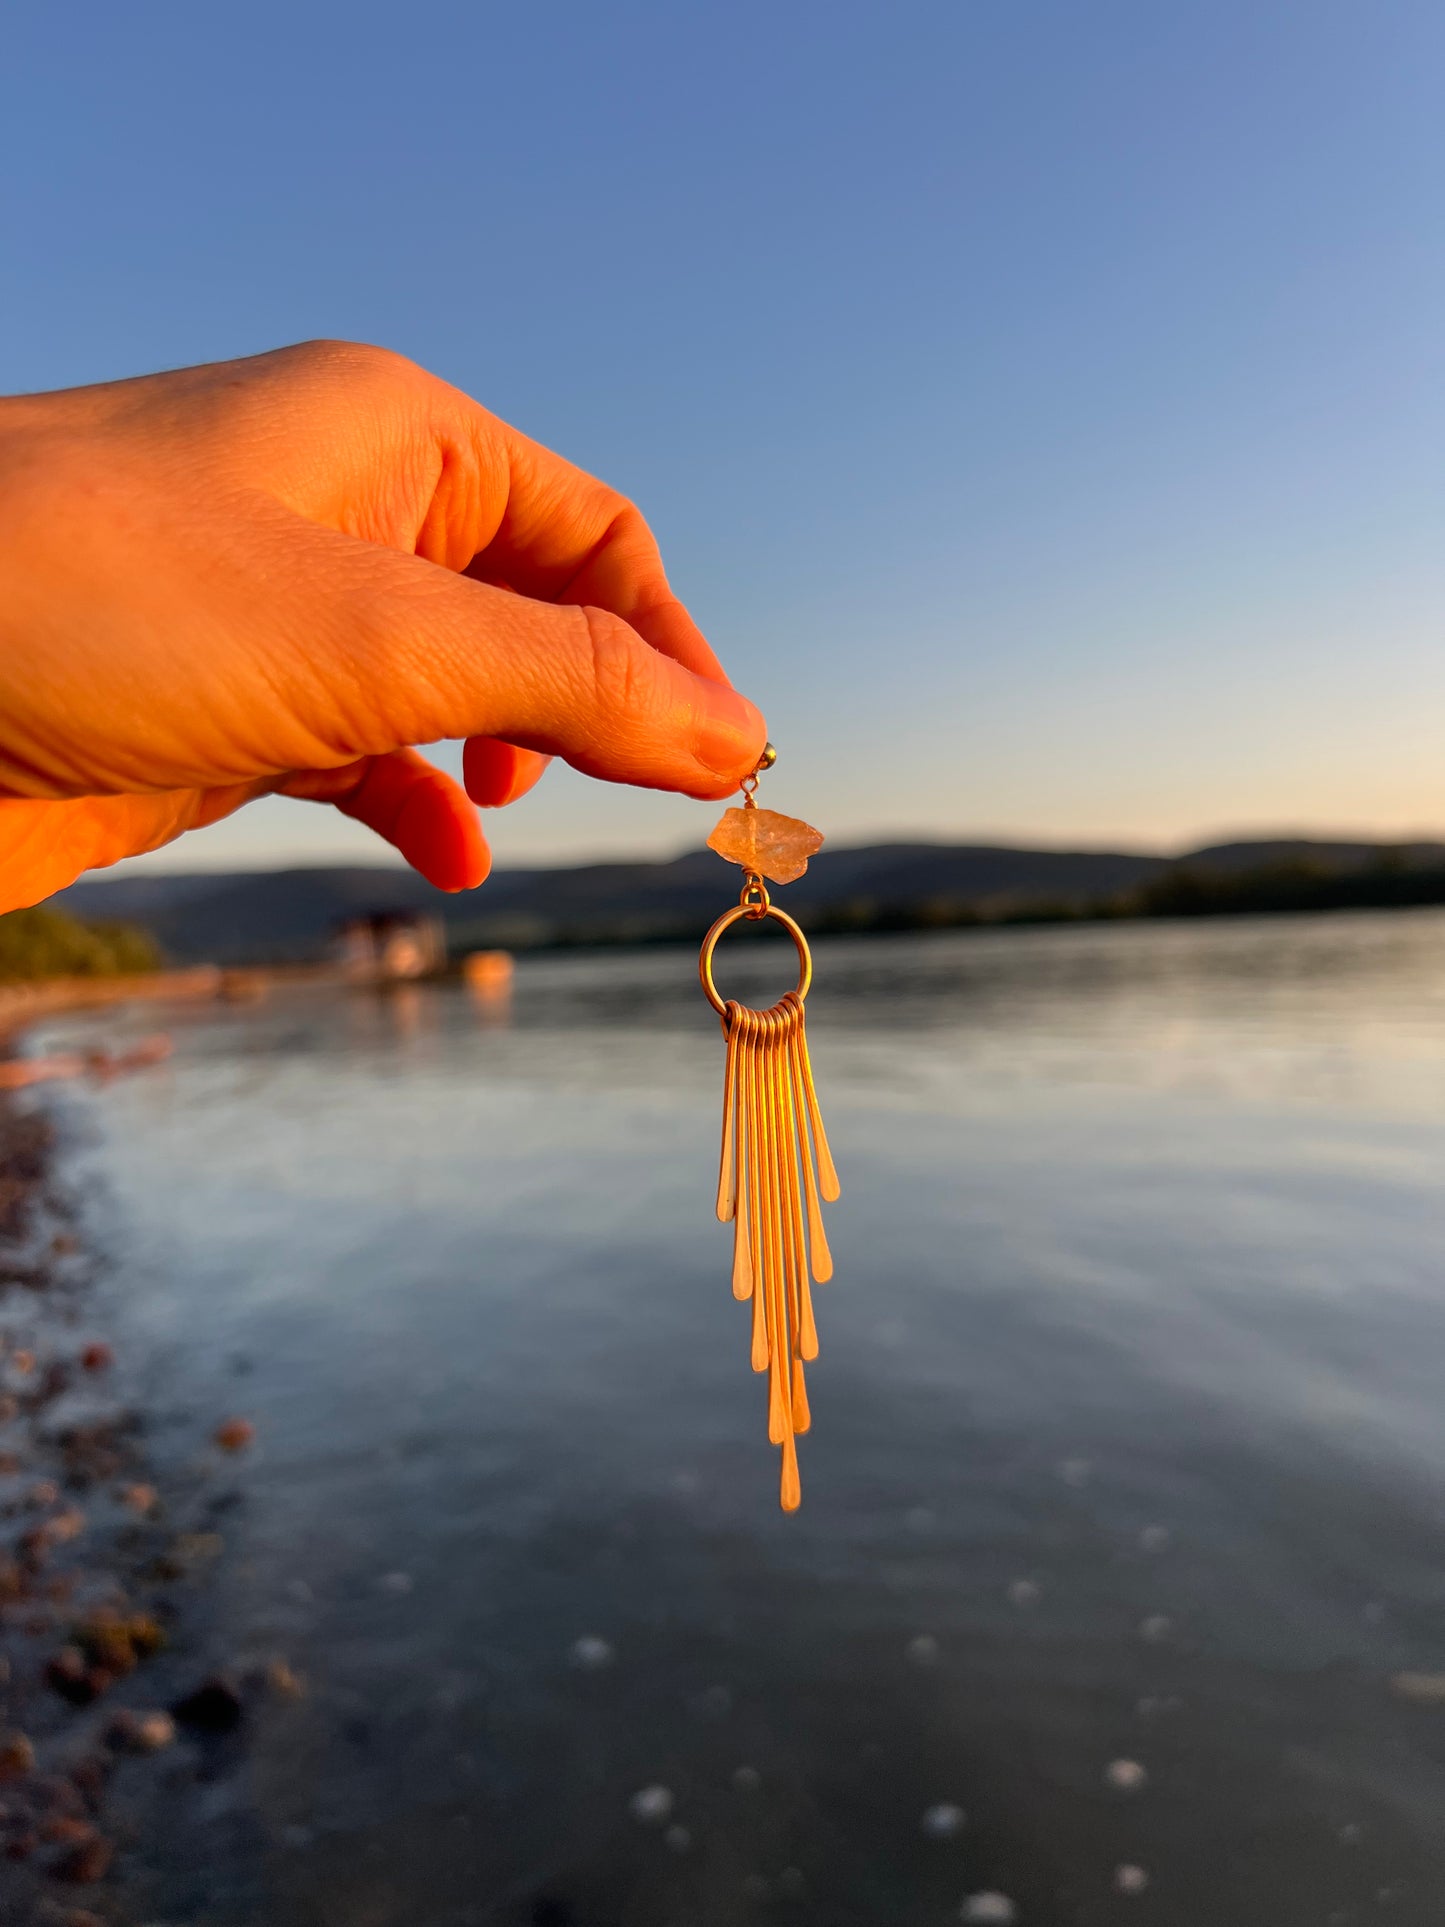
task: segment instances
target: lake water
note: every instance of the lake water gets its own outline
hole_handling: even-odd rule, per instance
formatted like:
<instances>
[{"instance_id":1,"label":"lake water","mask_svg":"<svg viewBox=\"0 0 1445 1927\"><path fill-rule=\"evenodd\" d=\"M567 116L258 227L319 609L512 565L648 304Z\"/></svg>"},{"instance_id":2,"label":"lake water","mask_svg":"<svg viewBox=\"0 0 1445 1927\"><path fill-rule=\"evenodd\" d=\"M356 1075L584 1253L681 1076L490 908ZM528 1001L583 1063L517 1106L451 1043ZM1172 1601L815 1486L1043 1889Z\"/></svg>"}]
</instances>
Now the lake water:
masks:
<instances>
[{"instance_id":1,"label":"lake water","mask_svg":"<svg viewBox=\"0 0 1445 1927\"><path fill-rule=\"evenodd\" d=\"M1445 1703L1391 1681L1445 1669L1445 915L1426 913L820 943L809 1029L845 1195L829 1216L838 1275L821 1292L802 1512L784 1517L744 1310L729 1296L729 1232L712 1219L722 1047L685 951L522 960L510 1005L477 1005L460 988L278 997L259 1007L183 1014L172 1065L92 1095L65 1093L91 1235L109 1255L110 1330L157 1417L153 1452L181 1468L220 1413L255 1420L197 1650L284 1654L310 1691L257 1713L244 1744L180 1748L134 1802L125 1884L135 1920L297 1927L839 1927L979 1921L1297 1927L1445 1920ZM784 953L727 952L734 993L766 1003L785 983Z\"/></svg>"}]
</instances>

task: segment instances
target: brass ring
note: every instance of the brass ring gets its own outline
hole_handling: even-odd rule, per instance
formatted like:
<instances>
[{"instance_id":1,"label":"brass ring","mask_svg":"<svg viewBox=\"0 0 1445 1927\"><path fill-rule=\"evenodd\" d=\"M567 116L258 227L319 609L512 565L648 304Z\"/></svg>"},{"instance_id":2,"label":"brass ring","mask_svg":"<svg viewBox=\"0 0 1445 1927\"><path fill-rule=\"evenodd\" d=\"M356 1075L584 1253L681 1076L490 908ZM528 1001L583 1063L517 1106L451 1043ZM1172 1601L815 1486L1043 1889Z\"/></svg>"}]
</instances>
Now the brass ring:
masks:
<instances>
[{"instance_id":1,"label":"brass ring","mask_svg":"<svg viewBox=\"0 0 1445 1927\"><path fill-rule=\"evenodd\" d=\"M724 912L709 930L703 942L699 959L699 977L704 992L715 1011L721 1016L725 1015L727 1006L717 991L712 970L713 955L718 939L733 923L746 916L754 921L755 913L742 903ZM794 993L800 1003L805 999L811 984L812 964L810 951L804 934L798 924L785 912L770 904L762 914L781 923L793 939L799 958L799 980Z\"/></svg>"}]
</instances>

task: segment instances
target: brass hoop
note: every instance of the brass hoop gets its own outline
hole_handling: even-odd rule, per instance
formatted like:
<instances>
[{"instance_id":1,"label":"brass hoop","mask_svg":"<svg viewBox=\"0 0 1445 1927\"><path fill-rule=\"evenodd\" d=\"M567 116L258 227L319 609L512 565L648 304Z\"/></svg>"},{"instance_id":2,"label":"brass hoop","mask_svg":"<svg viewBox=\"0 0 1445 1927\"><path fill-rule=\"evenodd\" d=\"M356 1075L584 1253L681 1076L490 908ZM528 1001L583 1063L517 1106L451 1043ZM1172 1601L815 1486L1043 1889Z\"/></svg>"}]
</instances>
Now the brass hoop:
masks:
<instances>
[{"instance_id":1,"label":"brass hoop","mask_svg":"<svg viewBox=\"0 0 1445 1927\"><path fill-rule=\"evenodd\" d=\"M699 959L699 975L702 988L713 1008L721 1017L726 1015L727 1005L718 993L713 976L713 955L718 939L733 924L743 917L761 921L757 912L743 902L725 911L711 927L703 941ZM770 903L761 914L782 924L793 939L799 958L799 981L793 994L802 1004L811 985L812 963L809 947L801 927L786 913Z\"/></svg>"}]
</instances>

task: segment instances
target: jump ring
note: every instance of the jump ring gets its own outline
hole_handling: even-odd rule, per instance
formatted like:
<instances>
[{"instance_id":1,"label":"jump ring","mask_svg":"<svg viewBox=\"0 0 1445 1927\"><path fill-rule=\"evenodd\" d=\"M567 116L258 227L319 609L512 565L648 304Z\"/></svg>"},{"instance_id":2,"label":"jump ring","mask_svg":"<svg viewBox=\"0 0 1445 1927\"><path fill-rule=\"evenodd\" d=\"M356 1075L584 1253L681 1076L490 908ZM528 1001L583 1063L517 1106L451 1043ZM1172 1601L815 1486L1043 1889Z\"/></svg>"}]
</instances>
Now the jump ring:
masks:
<instances>
[{"instance_id":1,"label":"jump ring","mask_svg":"<svg viewBox=\"0 0 1445 1927\"><path fill-rule=\"evenodd\" d=\"M713 974L713 955L718 939L734 923L745 916L751 919L755 914L746 904L741 903L725 911L711 927L703 941L699 959L699 975L702 988L714 1010L721 1016L725 1015L727 1006L717 991ZM811 954L803 931L788 914L769 903L761 915L780 922L793 939L799 958L799 981L793 993L801 1003L806 997L811 984L812 966Z\"/></svg>"},{"instance_id":2,"label":"jump ring","mask_svg":"<svg viewBox=\"0 0 1445 1927\"><path fill-rule=\"evenodd\" d=\"M761 876L749 872L746 878L739 900L750 920L757 921L765 917L771 906L770 895Z\"/></svg>"}]
</instances>

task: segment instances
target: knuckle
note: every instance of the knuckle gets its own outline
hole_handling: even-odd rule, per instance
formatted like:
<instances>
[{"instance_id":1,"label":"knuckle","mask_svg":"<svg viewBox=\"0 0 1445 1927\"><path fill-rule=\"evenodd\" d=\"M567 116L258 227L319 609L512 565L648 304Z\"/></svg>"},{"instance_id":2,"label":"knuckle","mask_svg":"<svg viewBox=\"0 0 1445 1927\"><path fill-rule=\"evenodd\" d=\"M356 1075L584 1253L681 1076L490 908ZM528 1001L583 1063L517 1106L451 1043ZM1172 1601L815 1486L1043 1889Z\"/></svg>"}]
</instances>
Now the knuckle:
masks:
<instances>
[{"instance_id":1,"label":"knuckle","mask_svg":"<svg viewBox=\"0 0 1445 1927\"><path fill-rule=\"evenodd\" d=\"M610 530L612 540L619 551L631 560L653 560L657 555L657 543L650 527L640 510L627 497L615 496L613 500Z\"/></svg>"},{"instance_id":2,"label":"knuckle","mask_svg":"<svg viewBox=\"0 0 1445 1927\"><path fill-rule=\"evenodd\" d=\"M363 381L386 384L427 379L419 365L398 352L379 345L336 338L318 338L298 344L290 353L319 372L344 375L350 382Z\"/></svg>"},{"instance_id":3,"label":"knuckle","mask_svg":"<svg viewBox=\"0 0 1445 1927\"><path fill-rule=\"evenodd\" d=\"M591 679L598 707L609 714L641 718L656 712L658 705L658 683L655 657L634 630L620 618L604 610L586 606L583 611L587 624L591 653Z\"/></svg>"}]
</instances>

